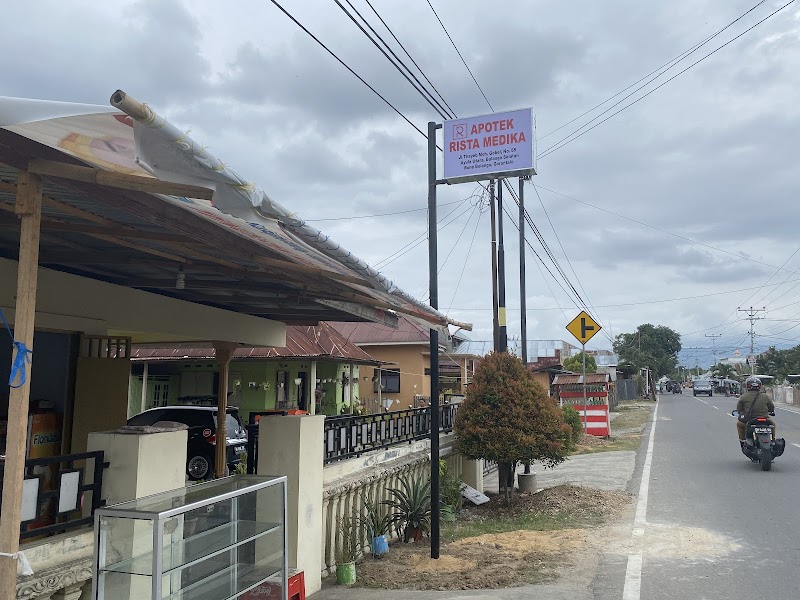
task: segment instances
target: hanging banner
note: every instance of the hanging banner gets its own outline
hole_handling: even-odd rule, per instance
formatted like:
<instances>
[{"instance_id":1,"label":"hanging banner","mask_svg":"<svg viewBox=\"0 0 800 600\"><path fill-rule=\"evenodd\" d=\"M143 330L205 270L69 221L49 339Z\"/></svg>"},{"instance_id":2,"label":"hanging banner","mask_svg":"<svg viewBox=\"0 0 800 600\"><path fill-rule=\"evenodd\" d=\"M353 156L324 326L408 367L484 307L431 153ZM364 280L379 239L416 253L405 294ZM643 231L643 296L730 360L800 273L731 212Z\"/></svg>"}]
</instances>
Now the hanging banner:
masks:
<instances>
[{"instance_id":1,"label":"hanging banner","mask_svg":"<svg viewBox=\"0 0 800 600\"><path fill-rule=\"evenodd\" d=\"M448 183L457 183L493 179L503 177L514 177L535 175L535 118L532 107L507 112L447 121L443 122L444 140L444 180Z\"/></svg>"}]
</instances>

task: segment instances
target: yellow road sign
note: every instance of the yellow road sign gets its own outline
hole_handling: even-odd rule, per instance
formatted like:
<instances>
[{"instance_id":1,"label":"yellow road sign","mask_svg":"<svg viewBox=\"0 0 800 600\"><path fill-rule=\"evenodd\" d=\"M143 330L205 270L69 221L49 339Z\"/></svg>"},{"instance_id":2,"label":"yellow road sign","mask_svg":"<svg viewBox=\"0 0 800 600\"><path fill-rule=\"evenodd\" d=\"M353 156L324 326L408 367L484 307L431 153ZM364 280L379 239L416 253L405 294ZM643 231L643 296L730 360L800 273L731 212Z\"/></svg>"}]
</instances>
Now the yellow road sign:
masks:
<instances>
[{"instance_id":1,"label":"yellow road sign","mask_svg":"<svg viewBox=\"0 0 800 600\"><path fill-rule=\"evenodd\" d=\"M600 331L601 326L595 322L589 314L582 310L581 313L566 326L566 329L579 341L584 344L591 339L594 335Z\"/></svg>"}]
</instances>

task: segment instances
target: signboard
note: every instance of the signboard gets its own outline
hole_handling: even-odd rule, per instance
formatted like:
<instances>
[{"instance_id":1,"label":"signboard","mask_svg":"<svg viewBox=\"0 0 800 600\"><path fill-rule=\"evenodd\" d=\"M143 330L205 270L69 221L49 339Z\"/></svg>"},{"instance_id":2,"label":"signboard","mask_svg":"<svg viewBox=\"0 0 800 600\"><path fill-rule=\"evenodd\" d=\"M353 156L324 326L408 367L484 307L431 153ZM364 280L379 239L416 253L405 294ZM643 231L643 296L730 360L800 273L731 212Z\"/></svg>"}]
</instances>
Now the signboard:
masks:
<instances>
[{"instance_id":1,"label":"signboard","mask_svg":"<svg viewBox=\"0 0 800 600\"><path fill-rule=\"evenodd\" d=\"M535 128L533 108L512 111L443 122L444 142L444 180L450 183L475 181L505 177L535 175Z\"/></svg>"},{"instance_id":2,"label":"signboard","mask_svg":"<svg viewBox=\"0 0 800 600\"><path fill-rule=\"evenodd\" d=\"M462 483L461 488L462 496L472 502L473 504L478 505L484 504L490 501L489 497L482 493L478 491L474 488L466 484Z\"/></svg>"},{"instance_id":3,"label":"signboard","mask_svg":"<svg viewBox=\"0 0 800 600\"><path fill-rule=\"evenodd\" d=\"M591 339L594 335L600 331L601 327L585 311L580 311L582 312L565 327L581 344L584 344Z\"/></svg>"}]
</instances>

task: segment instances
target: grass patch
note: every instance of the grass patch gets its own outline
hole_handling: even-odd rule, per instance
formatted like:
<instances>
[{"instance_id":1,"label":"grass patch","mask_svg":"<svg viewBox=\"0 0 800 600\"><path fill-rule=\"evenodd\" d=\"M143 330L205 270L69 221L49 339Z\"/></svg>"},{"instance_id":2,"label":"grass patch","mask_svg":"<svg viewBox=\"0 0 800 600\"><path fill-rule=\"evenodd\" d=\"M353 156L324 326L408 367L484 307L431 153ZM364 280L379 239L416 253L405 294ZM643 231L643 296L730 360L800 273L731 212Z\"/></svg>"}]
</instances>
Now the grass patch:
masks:
<instances>
[{"instance_id":1,"label":"grass patch","mask_svg":"<svg viewBox=\"0 0 800 600\"><path fill-rule=\"evenodd\" d=\"M474 537L489 534L496 534L520 530L550 531L558 529L571 528L589 524L598 524L601 520L601 515L597 514L593 523L589 523L586 518L579 518L569 512L562 512L555 515L525 513L497 516L485 519L475 519L467 517L453 523L442 523L441 533L444 540L450 542L465 538Z\"/></svg>"}]
</instances>

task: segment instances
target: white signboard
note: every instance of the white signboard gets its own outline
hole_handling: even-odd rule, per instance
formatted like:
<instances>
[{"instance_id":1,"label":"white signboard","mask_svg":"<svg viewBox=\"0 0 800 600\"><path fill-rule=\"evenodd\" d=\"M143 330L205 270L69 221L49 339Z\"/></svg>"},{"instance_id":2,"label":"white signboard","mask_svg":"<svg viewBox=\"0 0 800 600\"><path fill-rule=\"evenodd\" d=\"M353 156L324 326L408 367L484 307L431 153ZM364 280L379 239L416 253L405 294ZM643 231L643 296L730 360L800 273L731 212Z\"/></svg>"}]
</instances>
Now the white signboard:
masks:
<instances>
[{"instance_id":1,"label":"white signboard","mask_svg":"<svg viewBox=\"0 0 800 600\"><path fill-rule=\"evenodd\" d=\"M468 182L502 177L535 175L535 122L532 108L518 110L444 122L444 180L450 183Z\"/></svg>"},{"instance_id":2,"label":"white signboard","mask_svg":"<svg viewBox=\"0 0 800 600\"><path fill-rule=\"evenodd\" d=\"M484 504L490 501L489 497L466 484L462 483L461 486L462 496L466 498L474 504L479 505Z\"/></svg>"}]
</instances>

